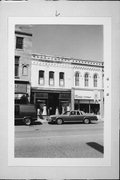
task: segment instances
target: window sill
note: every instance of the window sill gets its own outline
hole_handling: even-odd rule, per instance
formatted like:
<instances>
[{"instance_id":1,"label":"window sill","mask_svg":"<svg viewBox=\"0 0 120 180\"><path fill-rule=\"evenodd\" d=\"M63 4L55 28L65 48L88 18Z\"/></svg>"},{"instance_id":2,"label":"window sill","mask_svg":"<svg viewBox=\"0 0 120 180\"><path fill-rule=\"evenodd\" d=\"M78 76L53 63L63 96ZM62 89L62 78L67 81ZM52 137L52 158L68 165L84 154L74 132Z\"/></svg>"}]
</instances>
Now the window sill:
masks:
<instances>
[{"instance_id":1,"label":"window sill","mask_svg":"<svg viewBox=\"0 0 120 180\"><path fill-rule=\"evenodd\" d=\"M18 51L23 51L25 49L21 48L23 49L17 48L15 49Z\"/></svg>"}]
</instances>

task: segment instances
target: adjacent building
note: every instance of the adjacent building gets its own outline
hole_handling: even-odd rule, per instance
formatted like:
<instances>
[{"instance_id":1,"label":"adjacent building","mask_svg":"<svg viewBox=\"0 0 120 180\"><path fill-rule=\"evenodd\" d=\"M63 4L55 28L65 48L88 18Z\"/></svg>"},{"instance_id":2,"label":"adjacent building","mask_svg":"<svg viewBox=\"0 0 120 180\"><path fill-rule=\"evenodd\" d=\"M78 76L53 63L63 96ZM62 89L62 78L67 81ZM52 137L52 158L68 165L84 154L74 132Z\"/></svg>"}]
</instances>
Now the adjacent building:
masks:
<instances>
[{"instance_id":1,"label":"adjacent building","mask_svg":"<svg viewBox=\"0 0 120 180\"><path fill-rule=\"evenodd\" d=\"M30 91L31 85L30 87L31 77L31 59L32 41L32 34L30 33L30 29L31 28L27 29L23 26L16 26L15 33L15 62L14 60L15 66L15 71L14 69L15 77L15 101L16 103L20 103L22 101L30 101Z\"/></svg>"}]
</instances>

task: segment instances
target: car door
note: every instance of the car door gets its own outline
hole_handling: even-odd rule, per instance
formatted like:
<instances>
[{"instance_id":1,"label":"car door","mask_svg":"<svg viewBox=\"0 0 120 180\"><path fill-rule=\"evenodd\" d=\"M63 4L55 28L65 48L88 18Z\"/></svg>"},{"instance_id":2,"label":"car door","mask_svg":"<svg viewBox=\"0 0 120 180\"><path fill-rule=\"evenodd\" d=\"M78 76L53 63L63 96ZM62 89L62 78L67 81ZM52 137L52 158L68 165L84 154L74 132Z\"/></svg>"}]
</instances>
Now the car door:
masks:
<instances>
[{"instance_id":1,"label":"car door","mask_svg":"<svg viewBox=\"0 0 120 180\"><path fill-rule=\"evenodd\" d=\"M82 121L82 116L80 111L76 111L76 121Z\"/></svg>"},{"instance_id":2,"label":"car door","mask_svg":"<svg viewBox=\"0 0 120 180\"><path fill-rule=\"evenodd\" d=\"M83 121L86 116L86 114L82 111L80 111L80 120Z\"/></svg>"},{"instance_id":3,"label":"car door","mask_svg":"<svg viewBox=\"0 0 120 180\"><path fill-rule=\"evenodd\" d=\"M63 119L64 122L70 121L70 111L66 111L63 115L60 115L60 118Z\"/></svg>"},{"instance_id":4,"label":"car door","mask_svg":"<svg viewBox=\"0 0 120 180\"><path fill-rule=\"evenodd\" d=\"M71 121L77 121L77 118L76 111L72 111L70 112L69 121L73 122Z\"/></svg>"}]
</instances>

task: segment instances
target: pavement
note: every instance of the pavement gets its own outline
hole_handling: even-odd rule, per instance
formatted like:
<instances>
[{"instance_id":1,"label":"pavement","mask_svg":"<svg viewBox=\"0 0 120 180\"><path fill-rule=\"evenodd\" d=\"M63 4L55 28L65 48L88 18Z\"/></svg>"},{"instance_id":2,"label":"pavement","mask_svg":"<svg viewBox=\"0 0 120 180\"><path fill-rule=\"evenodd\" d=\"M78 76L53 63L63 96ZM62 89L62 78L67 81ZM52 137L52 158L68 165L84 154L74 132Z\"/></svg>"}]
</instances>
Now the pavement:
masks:
<instances>
[{"instance_id":1,"label":"pavement","mask_svg":"<svg viewBox=\"0 0 120 180\"><path fill-rule=\"evenodd\" d=\"M40 121L39 123L31 126L15 126L15 157L29 157L56 158L76 158L99 157L97 158L103 157L104 152L103 141L103 124L105 123L100 122L88 124L88 125L81 123L68 123L61 125L49 125L46 120L42 120L42 124Z\"/></svg>"}]
</instances>

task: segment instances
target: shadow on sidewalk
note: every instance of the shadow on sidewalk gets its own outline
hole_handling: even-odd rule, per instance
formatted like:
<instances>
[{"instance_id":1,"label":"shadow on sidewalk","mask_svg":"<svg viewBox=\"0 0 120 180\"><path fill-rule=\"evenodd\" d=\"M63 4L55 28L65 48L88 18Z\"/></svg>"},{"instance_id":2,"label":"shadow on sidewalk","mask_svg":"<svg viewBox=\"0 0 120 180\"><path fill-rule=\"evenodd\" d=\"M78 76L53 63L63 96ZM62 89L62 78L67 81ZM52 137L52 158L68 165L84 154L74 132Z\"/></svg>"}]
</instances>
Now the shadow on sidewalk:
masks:
<instances>
[{"instance_id":1,"label":"shadow on sidewalk","mask_svg":"<svg viewBox=\"0 0 120 180\"><path fill-rule=\"evenodd\" d=\"M104 147L101 145L95 142L88 142L87 145L91 146L93 148L98 151L102 153L104 153Z\"/></svg>"}]
</instances>

